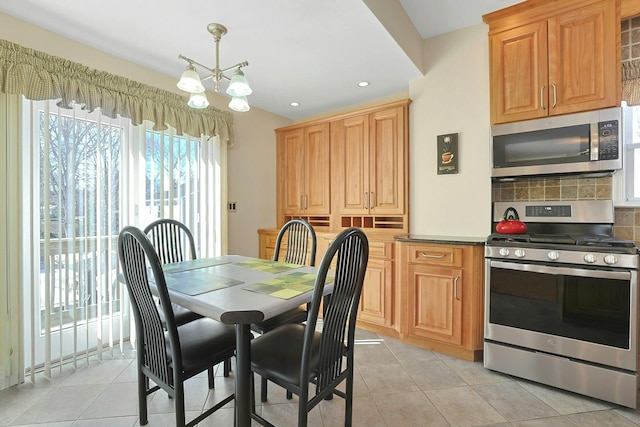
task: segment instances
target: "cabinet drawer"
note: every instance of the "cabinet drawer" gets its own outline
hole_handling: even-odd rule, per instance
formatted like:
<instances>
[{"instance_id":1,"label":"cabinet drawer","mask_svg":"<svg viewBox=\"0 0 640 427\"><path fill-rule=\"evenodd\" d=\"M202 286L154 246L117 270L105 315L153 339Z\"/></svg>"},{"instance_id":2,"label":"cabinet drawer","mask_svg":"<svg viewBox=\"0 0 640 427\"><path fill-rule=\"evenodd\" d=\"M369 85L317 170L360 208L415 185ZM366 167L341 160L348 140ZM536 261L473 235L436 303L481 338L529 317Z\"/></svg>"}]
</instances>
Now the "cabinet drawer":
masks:
<instances>
[{"instance_id":1,"label":"cabinet drawer","mask_svg":"<svg viewBox=\"0 0 640 427\"><path fill-rule=\"evenodd\" d=\"M431 265L445 266L462 267L462 258L463 252L462 248L433 245L408 245L408 259L410 263L428 264Z\"/></svg>"},{"instance_id":2,"label":"cabinet drawer","mask_svg":"<svg viewBox=\"0 0 640 427\"><path fill-rule=\"evenodd\" d=\"M394 242L388 242L369 240L369 256L372 258L386 259L389 260L393 259L394 246Z\"/></svg>"},{"instance_id":3,"label":"cabinet drawer","mask_svg":"<svg viewBox=\"0 0 640 427\"><path fill-rule=\"evenodd\" d=\"M274 234L266 234L265 237L265 247L270 248L274 249L276 245L277 241L277 233ZM286 245L286 241L282 243Z\"/></svg>"}]
</instances>

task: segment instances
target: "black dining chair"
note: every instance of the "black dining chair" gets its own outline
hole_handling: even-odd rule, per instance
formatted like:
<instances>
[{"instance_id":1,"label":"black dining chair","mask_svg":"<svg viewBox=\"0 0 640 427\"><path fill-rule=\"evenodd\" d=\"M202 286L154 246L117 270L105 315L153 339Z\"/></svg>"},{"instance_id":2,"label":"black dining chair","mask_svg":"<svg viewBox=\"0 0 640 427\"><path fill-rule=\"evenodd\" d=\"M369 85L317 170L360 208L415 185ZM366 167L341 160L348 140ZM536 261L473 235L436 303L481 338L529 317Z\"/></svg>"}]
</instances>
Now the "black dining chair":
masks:
<instances>
[{"instance_id":1,"label":"black dining chair","mask_svg":"<svg viewBox=\"0 0 640 427\"><path fill-rule=\"evenodd\" d=\"M194 260L197 258L195 243L193 235L188 227L182 222L173 219L165 218L160 218L149 224L143 231L147 236L151 242L162 265L172 263ZM202 316L177 304L172 304L173 313L176 324L179 326L203 317ZM224 376L228 377L231 370L231 359L224 361ZM213 369L209 369L209 381L212 382L214 373ZM164 315L162 310L158 310L164 324Z\"/></svg>"},{"instance_id":2,"label":"black dining chair","mask_svg":"<svg viewBox=\"0 0 640 427\"><path fill-rule=\"evenodd\" d=\"M317 245L317 239L314 228L306 221L302 219L293 219L285 223L277 235L273 260L295 264L315 266L315 261ZM300 307L293 309L259 323L251 325L252 330L260 334L266 333L281 325L288 324L303 323L307 318L307 309ZM261 384L261 402L267 402L268 387L266 379L262 379ZM280 252L284 241L286 242L284 254L280 258ZM286 397L291 400L292 394L287 392Z\"/></svg>"},{"instance_id":3,"label":"black dining chair","mask_svg":"<svg viewBox=\"0 0 640 427\"><path fill-rule=\"evenodd\" d=\"M308 412L321 401L333 394L345 398L345 426L351 426L353 410L352 406L353 392L355 328L359 302L368 261L369 249L367 237L360 229L352 228L340 233L330 245L319 266L306 324L293 324L283 325L253 340L251 346L252 358L251 367L253 372L279 385L299 397L298 408L298 427L307 426ZM336 263L331 298L323 304L323 321L318 325L318 316L323 297L326 279L335 256ZM251 417L262 425L273 426L267 420L257 414L254 409ZM346 388L344 392L336 387L346 380Z\"/></svg>"},{"instance_id":4,"label":"black dining chair","mask_svg":"<svg viewBox=\"0 0 640 427\"><path fill-rule=\"evenodd\" d=\"M147 403L147 396L160 389L166 391L175 402L176 426L187 427L195 425L234 399L233 393L223 399L188 423L185 423L185 406L184 381L234 356L236 342L234 327L206 318L200 318L179 326L176 324L162 266L154 247L142 230L132 226L127 226L120 232L118 242L118 253L125 281L131 301L136 329L136 350L140 425L148 424ZM150 276L155 284L160 302L160 308L164 314L164 325L161 319L150 286ZM150 379L155 385L150 388ZM213 388L214 384L210 382L208 387Z\"/></svg>"},{"instance_id":5,"label":"black dining chair","mask_svg":"<svg viewBox=\"0 0 640 427\"><path fill-rule=\"evenodd\" d=\"M317 245L317 239L314 228L306 221L302 219L292 219L286 223L280 230L277 237L273 260L289 263L303 265L315 266L315 261ZM281 325L293 323L301 323L305 321L307 317L307 311L302 306L269 319L263 322L251 325L253 331L263 334ZM280 253L282 244L286 239L286 248L281 260Z\"/></svg>"}]
</instances>

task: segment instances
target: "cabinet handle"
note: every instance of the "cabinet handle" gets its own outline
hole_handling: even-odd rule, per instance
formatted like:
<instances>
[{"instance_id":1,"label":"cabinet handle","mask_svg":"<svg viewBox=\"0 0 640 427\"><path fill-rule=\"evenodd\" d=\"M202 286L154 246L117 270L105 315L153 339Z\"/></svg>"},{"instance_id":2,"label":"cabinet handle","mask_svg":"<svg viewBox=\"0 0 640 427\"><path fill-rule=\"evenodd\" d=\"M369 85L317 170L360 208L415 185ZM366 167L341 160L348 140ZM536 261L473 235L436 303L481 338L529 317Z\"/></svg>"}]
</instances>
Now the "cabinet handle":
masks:
<instances>
[{"instance_id":1,"label":"cabinet handle","mask_svg":"<svg viewBox=\"0 0 640 427\"><path fill-rule=\"evenodd\" d=\"M437 255L433 255L427 254L423 252L421 254L422 257L429 258L441 259L445 257L447 255L445 254Z\"/></svg>"},{"instance_id":2,"label":"cabinet handle","mask_svg":"<svg viewBox=\"0 0 640 427\"><path fill-rule=\"evenodd\" d=\"M305 195L305 210L309 209L308 208L308 195Z\"/></svg>"},{"instance_id":3,"label":"cabinet handle","mask_svg":"<svg viewBox=\"0 0 640 427\"><path fill-rule=\"evenodd\" d=\"M552 84L553 90L553 103L552 108L555 108L557 105L557 89L556 84Z\"/></svg>"},{"instance_id":4,"label":"cabinet handle","mask_svg":"<svg viewBox=\"0 0 640 427\"><path fill-rule=\"evenodd\" d=\"M540 105L543 110L545 109L544 102L544 92L545 86L543 85L540 90Z\"/></svg>"},{"instance_id":5,"label":"cabinet handle","mask_svg":"<svg viewBox=\"0 0 640 427\"><path fill-rule=\"evenodd\" d=\"M454 279L454 297L456 300L460 300L459 296L458 295L458 284L459 276L456 276Z\"/></svg>"},{"instance_id":6,"label":"cabinet handle","mask_svg":"<svg viewBox=\"0 0 640 427\"><path fill-rule=\"evenodd\" d=\"M375 194L376 193L372 192L370 194L370 208L372 209L374 208L376 204L375 203Z\"/></svg>"},{"instance_id":7,"label":"cabinet handle","mask_svg":"<svg viewBox=\"0 0 640 427\"><path fill-rule=\"evenodd\" d=\"M363 207L364 209L368 209L368 204L367 206L368 200L368 192L365 192L363 196Z\"/></svg>"},{"instance_id":8,"label":"cabinet handle","mask_svg":"<svg viewBox=\"0 0 640 427\"><path fill-rule=\"evenodd\" d=\"M304 197L306 196L302 195L300 197L300 210L304 210Z\"/></svg>"}]
</instances>

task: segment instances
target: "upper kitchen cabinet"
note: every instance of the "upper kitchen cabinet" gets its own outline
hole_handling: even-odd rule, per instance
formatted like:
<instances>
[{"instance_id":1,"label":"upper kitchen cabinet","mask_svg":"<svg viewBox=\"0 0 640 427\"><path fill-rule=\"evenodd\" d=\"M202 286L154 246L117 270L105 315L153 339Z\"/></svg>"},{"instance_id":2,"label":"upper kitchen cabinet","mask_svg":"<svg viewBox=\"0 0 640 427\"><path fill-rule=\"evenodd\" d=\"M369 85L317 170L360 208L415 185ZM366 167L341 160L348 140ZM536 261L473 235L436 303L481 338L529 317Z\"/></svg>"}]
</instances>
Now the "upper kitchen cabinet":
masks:
<instances>
[{"instance_id":1,"label":"upper kitchen cabinet","mask_svg":"<svg viewBox=\"0 0 640 427\"><path fill-rule=\"evenodd\" d=\"M328 226L329 222L331 193L330 188L330 128L328 123L321 123L312 126L289 128L277 130L277 177L278 207L281 211L279 217L284 219L284 223L293 217L306 219L315 226Z\"/></svg>"},{"instance_id":2,"label":"upper kitchen cabinet","mask_svg":"<svg viewBox=\"0 0 640 427\"><path fill-rule=\"evenodd\" d=\"M403 230L407 228L408 139L408 100L356 115L339 118L331 123L332 188L336 212L342 227L352 226L382 229L386 228Z\"/></svg>"},{"instance_id":3,"label":"upper kitchen cabinet","mask_svg":"<svg viewBox=\"0 0 640 427\"><path fill-rule=\"evenodd\" d=\"M621 95L620 39L620 0L529 0L484 16L484 20L489 26L491 105L491 124L517 121L610 107L620 105Z\"/></svg>"}]
</instances>

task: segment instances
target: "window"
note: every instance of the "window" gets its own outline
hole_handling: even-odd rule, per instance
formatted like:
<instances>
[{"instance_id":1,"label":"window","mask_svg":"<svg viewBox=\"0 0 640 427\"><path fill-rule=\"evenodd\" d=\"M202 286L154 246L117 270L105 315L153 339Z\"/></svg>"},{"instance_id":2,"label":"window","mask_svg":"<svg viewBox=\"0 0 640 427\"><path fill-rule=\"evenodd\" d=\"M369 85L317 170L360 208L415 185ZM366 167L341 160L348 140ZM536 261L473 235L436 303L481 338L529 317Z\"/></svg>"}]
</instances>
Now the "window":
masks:
<instances>
[{"instance_id":1,"label":"window","mask_svg":"<svg viewBox=\"0 0 640 427\"><path fill-rule=\"evenodd\" d=\"M623 106L623 128L622 132L623 140L623 170L618 172L614 175L615 195L616 206L640 206L640 106Z\"/></svg>"},{"instance_id":2,"label":"window","mask_svg":"<svg viewBox=\"0 0 640 427\"><path fill-rule=\"evenodd\" d=\"M118 283L117 235L124 225L132 224L142 228L155 219L165 217L179 219L192 229L200 256L220 255L219 228L220 167L217 139L210 141L175 135L171 130L163 132L153 131L150 123L135 127L127 119L103 117L99 110L90 113L79 109L59 109L53 101L24 102L32 106L24 111L26 122L31 123L30 135L29 168L24 175L24 187L32 194L25 202L25 212L33 212L30 221L34 225L28 252L30 271L25 278L25 316L25 343L33 343L33 349L27 349L25 365L33 367L76 356L80 352L116 346L129 336L130 326L126 290Z\"/></svg>"}]
</instances>

